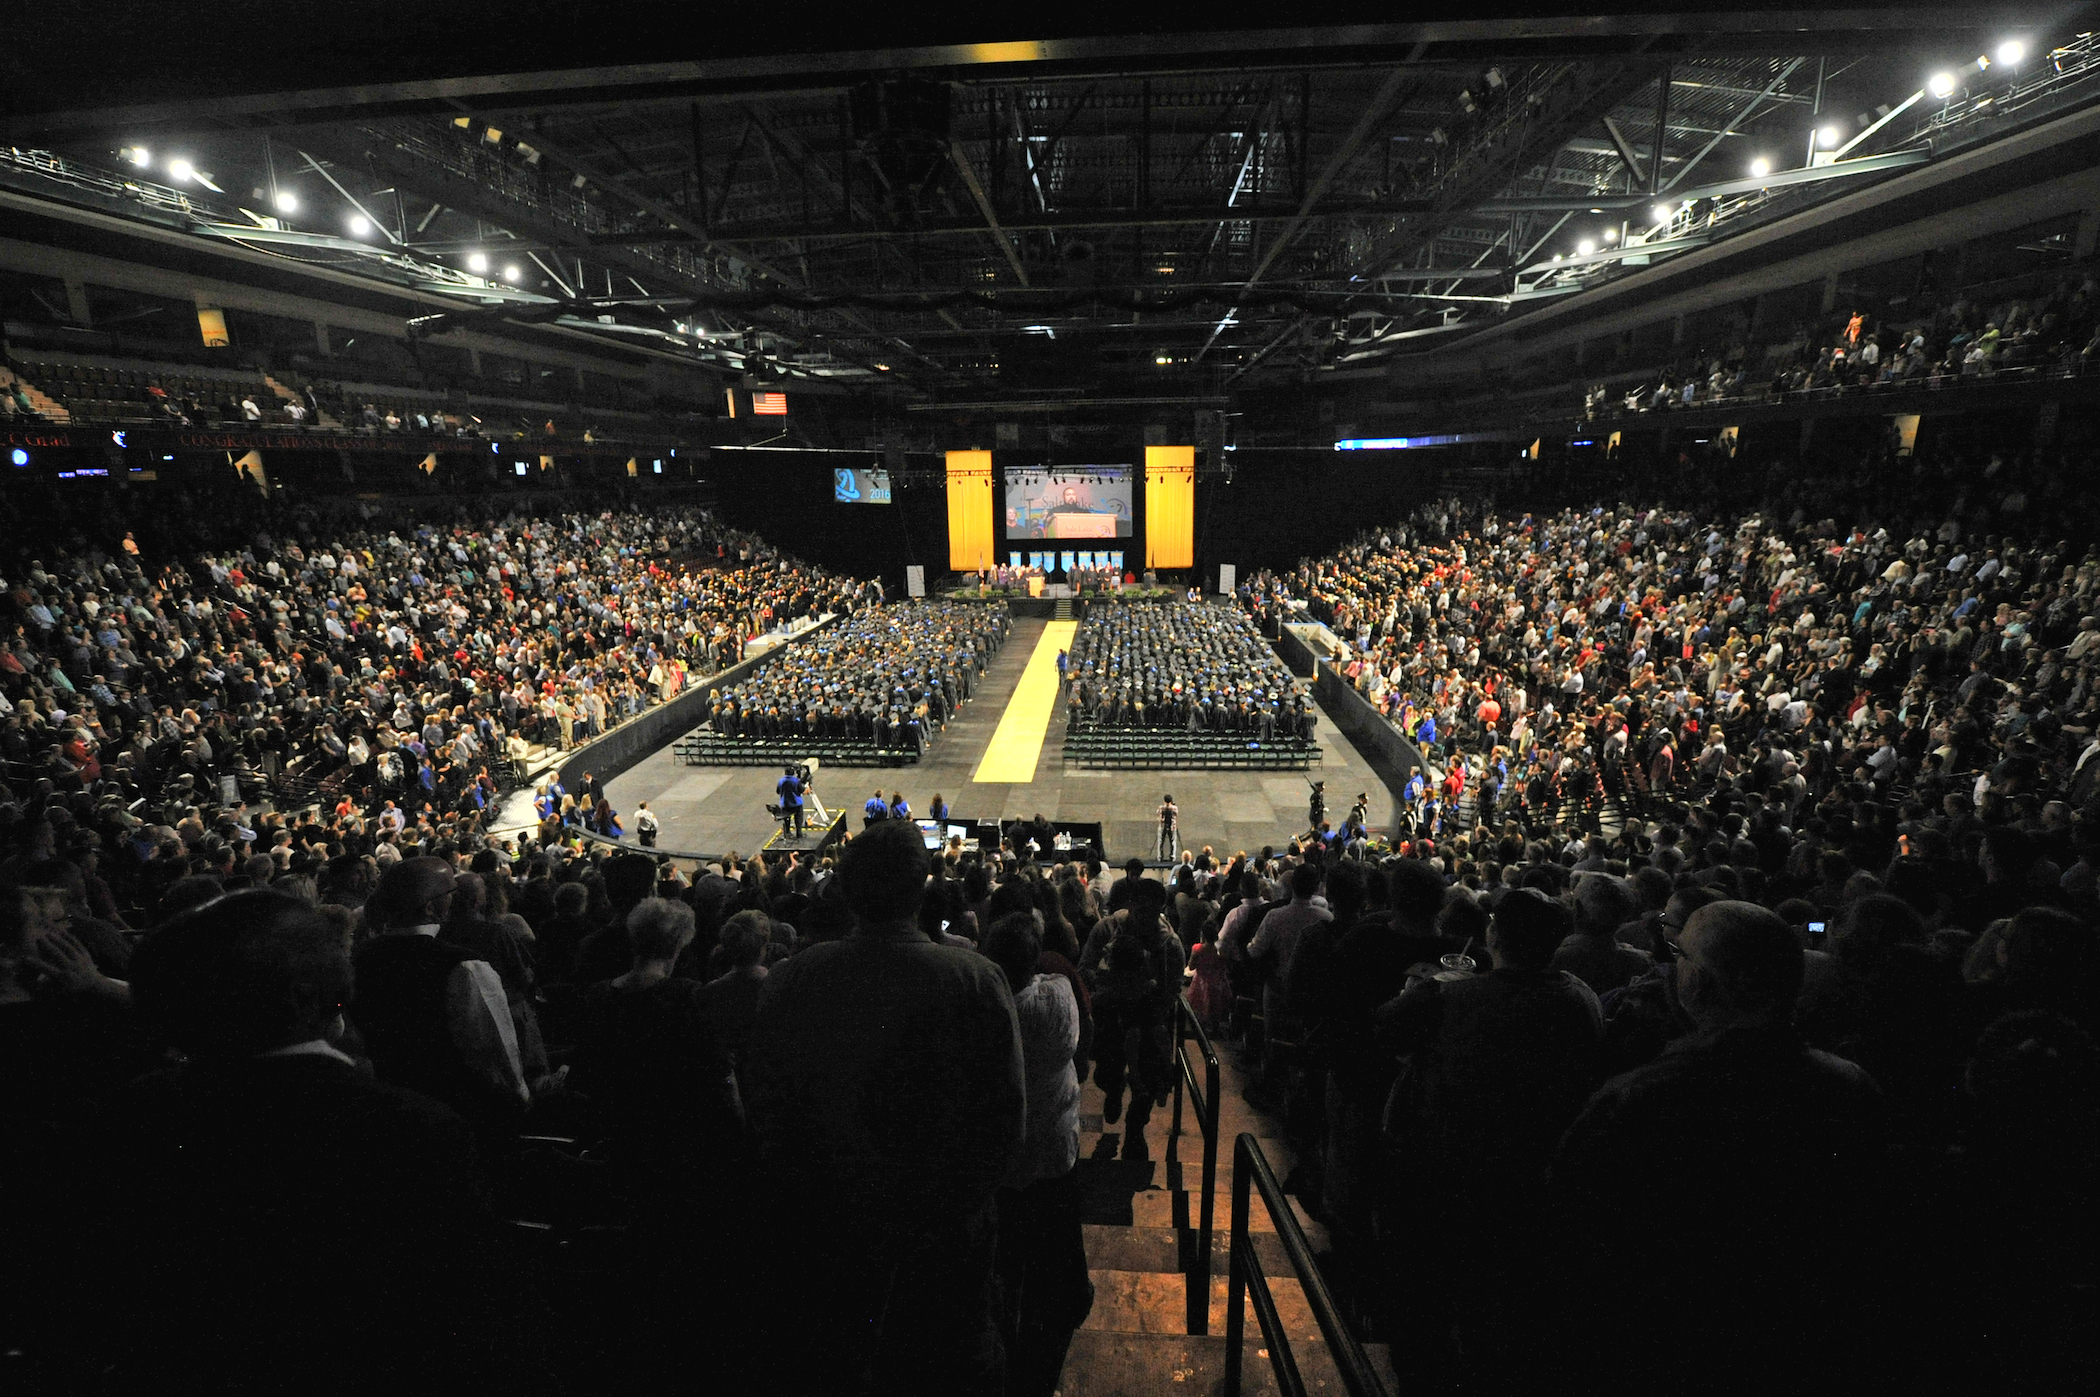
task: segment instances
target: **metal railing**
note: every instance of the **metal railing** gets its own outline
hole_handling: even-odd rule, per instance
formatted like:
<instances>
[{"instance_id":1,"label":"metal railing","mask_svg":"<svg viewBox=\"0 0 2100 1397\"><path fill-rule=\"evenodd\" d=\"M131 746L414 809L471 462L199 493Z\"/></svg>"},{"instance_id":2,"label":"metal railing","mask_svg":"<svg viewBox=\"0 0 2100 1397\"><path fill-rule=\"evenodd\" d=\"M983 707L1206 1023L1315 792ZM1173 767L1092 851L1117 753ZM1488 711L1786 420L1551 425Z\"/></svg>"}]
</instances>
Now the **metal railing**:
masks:
<instances>
[{"instance_id":1,"label":"metal railing","mask_svg":"<svg viewBox=\"0 0 2100 1397\"><path fill-rule=\"evenodd\" d=\"M1184 1089L1203 1138L1203 1156L1197 1228L1192 1239L1186 1226L1180 1230L1181 1264L1185 1280L1188 1332L1197 1335L1208 1334L1208 1323L1220 1106L1220 1067L1218 1054L1184 994L1176 999L1175 1072L1172 1124L1168 1137L1166 1158L1169 1185L1180 1190L1178 1146L1181 1135ZM1198 1045L1204 1068L1204 1081L1199 1085L1187 1045L1192 1036Z\"/></svg>"},{"instance_id":2,"label":"metal railing","mask_svg":"<svg viewBox=\"0 0 2100 1397\"><path fill-rule=\"evenodd\" d=\"M1243 1389L1245 1307L1250 1296L1282 1397L1305 1397L1306 1389L1261 1262L1253 1248L1249 1222L1251 1188L1258 1187L1275 1224L1277 1235L1325 1340L1344 1389L1352 1397L1389 1397L1360 1342L1349 1332L1320 1273L1302 1229L1254 1136L1243 1133L1235 1141L1223 1391L1226 1397L1238 1397Z\"/></svg>"}]
</instances>

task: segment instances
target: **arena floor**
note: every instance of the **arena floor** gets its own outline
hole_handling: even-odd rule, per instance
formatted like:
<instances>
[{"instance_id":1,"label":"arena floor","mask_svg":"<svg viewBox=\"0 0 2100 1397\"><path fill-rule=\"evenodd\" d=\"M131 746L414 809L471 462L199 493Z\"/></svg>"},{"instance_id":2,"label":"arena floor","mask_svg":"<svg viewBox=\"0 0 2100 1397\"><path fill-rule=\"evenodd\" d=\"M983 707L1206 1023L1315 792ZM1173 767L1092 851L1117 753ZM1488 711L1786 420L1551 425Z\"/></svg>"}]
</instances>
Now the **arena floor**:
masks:
<instances>
[{"instance_id":1,"label":"arena floor","mask_svg":"<svg viewBox=\"0 0 2100 1397\"><path fill-rule=\"evenodd\" d=\"M974 697L940 734L920 765L899 768L825 770L817 791L834 812L844 807L857 830L860 811L879 779L885 795L899 790L920 815L938 792L957 819L1028 817L1102 822L1109 858L1151 857L1155 849L1154 813L1163 793L1172 792L1182 812L1182 843L1199 850L1208 843L1221 854L1283 843L1304 828L1310 779L1325 780L1330 820L1339 820L1358 791L1371 795L1370 826L1391 828L1396 799L1323 711L1318 731L1324 762L1310 772L1066 770L1059 758L1064 717L1062 704L1053 702L1046 732L1031 710L1006 723L1009 707L1032 709L1040 703L1040 665L1033 685L1022 681L1051 621L1019 619ZM609 797L631 831L635 806L645 800L661 821L660 847L711 852L756 850L776 828L765 812L780 773L766 768L687 767L665 746L614 780ZM1031 772L1024 757L1035 730L1044 732Z\"/></svg>"}]
</instances>

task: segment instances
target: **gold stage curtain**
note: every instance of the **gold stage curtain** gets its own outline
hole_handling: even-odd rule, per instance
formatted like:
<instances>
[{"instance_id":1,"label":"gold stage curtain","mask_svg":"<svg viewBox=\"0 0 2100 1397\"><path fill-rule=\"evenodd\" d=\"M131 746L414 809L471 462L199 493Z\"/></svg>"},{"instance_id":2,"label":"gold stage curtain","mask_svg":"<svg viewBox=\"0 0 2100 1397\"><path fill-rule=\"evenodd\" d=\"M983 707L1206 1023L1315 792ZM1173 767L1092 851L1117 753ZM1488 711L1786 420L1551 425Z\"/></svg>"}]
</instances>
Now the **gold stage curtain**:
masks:
<instances>
[{"instance_id":1,"label":"gold stage curtain","mask_svg":"<svg viewBox=\"0 0 2100 1397\"><path fill-rule=\"evenodd\" d=\"M1193 567L1194 446L1147 446L1145 450L1146 493L1147 567L1155 569L1183 569Z\"/></svg>"},{"instance_id":2,"label":"gold stage curtain","mask_svg":"<svg viewBox=\"0 0 2100 1397\"><path fill-rule=\"evenodd\" d=\"M955 572L973 572L981 568L989 569L997 565L994 532L994 488L991 451L964 450L946 452L947 492L950 554L949 569Z\"/></svg>"}]
</instances>

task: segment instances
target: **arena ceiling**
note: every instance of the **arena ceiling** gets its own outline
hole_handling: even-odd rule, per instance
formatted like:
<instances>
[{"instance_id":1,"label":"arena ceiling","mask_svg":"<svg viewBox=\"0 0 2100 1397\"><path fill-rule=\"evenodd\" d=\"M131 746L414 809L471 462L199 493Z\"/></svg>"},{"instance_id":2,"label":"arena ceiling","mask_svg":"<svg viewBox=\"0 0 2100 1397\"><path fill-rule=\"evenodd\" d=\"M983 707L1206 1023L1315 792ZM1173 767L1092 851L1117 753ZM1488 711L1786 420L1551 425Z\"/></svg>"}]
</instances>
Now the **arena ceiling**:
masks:
<instances>
[{"instance_id":1,"label":"arena ceiling","mask_svg":"<svg viewBox=\"0 0 2100 1397\"><path fill-rule=\"evenodd\" d=\"M1474 7L1469 16L1284 29L1025 34L1025 24L871 21L814 36L655 39L609 31L602 11L574 41L425 44L436 16L389 34L380 51L351 50L325 24L312 42L262 26L270 78L200 83L196 67L127 37L100 71L122 83L16 60L7 139L84 163L181 156L216 188L186 190L200 231L293 258L414 279L459 301L419 326L430 334L486 316L561 324L760 377L797 376L916 401L1054 403L1080 394L1187 400L1421 351L1542 297L1579 291L1578 266L1608 268L1631 237L1657 257L1705 236L1658 213L1741 193L1753 159L1807 198L1925 157L1876 125L1932 72L1961 65L2011 39L2039 51L2075 32L2088 6L1839 9L1800 5L1761 11L1561 16ZM1815 166L1817 133L1835 131L1851 163L1835 176Z\"/></svg>"}]
</instances>

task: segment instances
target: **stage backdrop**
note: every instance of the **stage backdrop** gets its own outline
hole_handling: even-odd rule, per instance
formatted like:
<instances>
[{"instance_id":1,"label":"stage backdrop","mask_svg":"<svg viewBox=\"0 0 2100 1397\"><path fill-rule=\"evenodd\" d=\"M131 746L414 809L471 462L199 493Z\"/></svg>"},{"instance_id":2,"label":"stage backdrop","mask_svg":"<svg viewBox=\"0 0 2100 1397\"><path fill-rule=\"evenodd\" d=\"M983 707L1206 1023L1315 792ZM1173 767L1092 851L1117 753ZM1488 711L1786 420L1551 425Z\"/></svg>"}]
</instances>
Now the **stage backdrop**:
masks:
<instances>
[{"instance_id":1,"label":"stage backdrop","mask_svg":"<svg viewBox=\"0 0 2100 1397\"><path fill-rule=\"evenodd\" d=\"M946 487L949 536L949 568L957 574L992 568L998 563L994 533L994 476L991 451L958 450L946 452Z\"/></svg>"},{"instance_id":2,"label":"stage backdrop","mask_svg":"<svg viewBox=\"0 0 2100 1397\"><path fill-rule=\"evenodd\" d=\"M1190 446L1147 446L1145 450L1146 488L1147 567L1155 569L1184 569L1194 566L1194 448Z\"/></svg>"}]
</instances>

